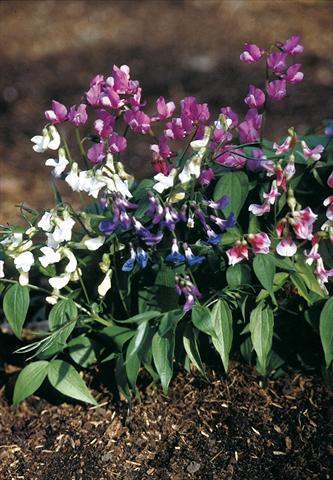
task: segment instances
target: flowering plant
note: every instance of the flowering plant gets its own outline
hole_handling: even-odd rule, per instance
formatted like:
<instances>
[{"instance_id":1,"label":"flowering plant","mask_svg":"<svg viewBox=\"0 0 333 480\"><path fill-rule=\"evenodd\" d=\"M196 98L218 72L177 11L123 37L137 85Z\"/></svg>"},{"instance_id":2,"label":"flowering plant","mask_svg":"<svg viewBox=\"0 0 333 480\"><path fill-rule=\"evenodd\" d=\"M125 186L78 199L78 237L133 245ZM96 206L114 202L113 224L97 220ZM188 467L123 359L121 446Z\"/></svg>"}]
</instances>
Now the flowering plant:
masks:
<instances>
[{"instance_id":1,"label":"flowering plant","mask_svg":"<svg viewBox=\"0 0 333 480\"><path fill-rule=\"evenodd\" d=\"M45 115L48 122L40 135L32 137L34 151L48 156L44 164L52 169L52 185L55 197L55 208L40 212L22 205L21 210L28 227L2 225L0 272L4 314L15 335L21 338L28 310L31 318L30 294L40 306L37 314L48 321L47 332L39 332L39 338L17 350L35 359L20 372L14 391L15 404L36 391L47 377L52 386L65 395L90 403L96 403L76 369L109 363L114 366L115 379L121 392L129 399L131 389L135 391L138 374L142 367L167 390L172 377L174 361L182 362L188 370L191 364L204 374L202 355L207 359L218 352L226 371L231 350L238 351L250 363L256 354L257 368L262 377L287 365L305 363L300 348L288 347L285 339L297 338L296 332L306 332L306 343L320 337L327 369L331 366L333 355L333 302L329 297L329 277L333 275L332 261L333 223L332 123L307 136L299 136L292 127L281 142L270 142L263 137L268 103L282 100L292 86L303 80L300 63L288 65L288 60L304 50L296 35L282 43L278 42L267 53L254 44L246 44L239 60L249 64L265 61L266 79L264 89L251 84L244 101L248 109L242 119L228 106L221 108L218 118L211 123L208 106L191 97L181 99L178 117L175 103L161 97L156 100L156 114L147 115L139 82L131 79L129 66L113 67L111 76L96 75L80 103L69 108L55 100ZM150 147L154 177L136 181L122 161L133 133L143 135L152 140ZM57 188L61 181L80 196L81 208L63 200ZM68 132L75 130L75 145Z\"/></svg>"}]
</instances>

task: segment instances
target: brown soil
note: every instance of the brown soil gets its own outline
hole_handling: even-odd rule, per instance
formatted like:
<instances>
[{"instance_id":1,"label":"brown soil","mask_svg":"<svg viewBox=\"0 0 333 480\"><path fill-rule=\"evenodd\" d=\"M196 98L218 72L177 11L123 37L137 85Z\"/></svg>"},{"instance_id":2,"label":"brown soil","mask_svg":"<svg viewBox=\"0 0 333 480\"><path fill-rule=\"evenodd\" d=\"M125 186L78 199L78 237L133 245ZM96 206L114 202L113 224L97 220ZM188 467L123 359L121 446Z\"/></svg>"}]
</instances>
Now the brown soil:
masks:
<instances>
[{"instance_id":1,"label":"brown soil","mask_svg":"<svg viewBox=\"0 0 333 480\"><path fill-rule=\"evenodd\" d=\"M195 479L208 480L239 479L291 480L329 479L333 452L333 408L330 396L318 378L298 374L269 382L266 388L261 388L253 370L233 363L228 379L211 371L208 380L181 372L174 381L168 397L150 386L145 389L142 402L135 401L131 409L124 404L102 393L97 394L100 406L92 408L68 404L52 405L37 397L32 397L16 408L9 406L4 397L4 388L0 405L0 478L16 480L123 480L168 479L176 480Z\"/></svg>"}]
</instances>

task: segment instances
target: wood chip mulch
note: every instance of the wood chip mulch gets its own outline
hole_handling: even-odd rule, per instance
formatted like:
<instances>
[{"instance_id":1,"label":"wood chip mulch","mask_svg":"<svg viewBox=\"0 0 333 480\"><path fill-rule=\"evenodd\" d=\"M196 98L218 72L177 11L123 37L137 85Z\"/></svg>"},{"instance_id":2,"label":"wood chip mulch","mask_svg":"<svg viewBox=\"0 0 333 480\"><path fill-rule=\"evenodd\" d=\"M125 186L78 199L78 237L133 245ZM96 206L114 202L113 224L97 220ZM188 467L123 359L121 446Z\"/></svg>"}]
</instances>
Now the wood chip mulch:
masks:
<instances>
[{"instance_id":1,"label":"wood chip mulch","mask_svg":"<svg viewBox=\"0 0 333 480\"><path fill-rule=\"evenodd\" d=\"M250 368L234 363L227 378L211 371L207 379L181 372L174 381L168 396L163 395L160 389L146 388L141 402L135 401L130 410L124 402L117 402L103 393L98 393L99 407L92 407L70 404L53 405L35 396L16 407L9 406L2 388L0 399L0 478L4 480L143 480L154 479L247 480L330 479L333 456L333 406L332 397L319 378L298 374L268 382L267 388L261 388L255 374Z\"/></svg>"}]
</instances>

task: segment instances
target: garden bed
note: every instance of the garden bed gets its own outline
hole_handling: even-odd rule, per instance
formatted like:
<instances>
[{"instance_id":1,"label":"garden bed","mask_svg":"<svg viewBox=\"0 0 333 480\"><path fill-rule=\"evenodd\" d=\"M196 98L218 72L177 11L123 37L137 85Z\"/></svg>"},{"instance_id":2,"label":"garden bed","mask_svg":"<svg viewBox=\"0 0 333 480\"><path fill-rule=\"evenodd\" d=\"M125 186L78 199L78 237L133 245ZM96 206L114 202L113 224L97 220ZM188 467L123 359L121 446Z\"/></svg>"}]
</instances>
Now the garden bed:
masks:
<instances>
[{"instance_id":1,"label":"garden bed","mask_svg":"<svg viewBox=\"0 0 333 480\"><path fill-rule=\"evenodd\" d=\"M0 478L17 480L94 479L98 480L115 479L219 479L285 479L329 479L329 466L333 456L332 437L332 425L333 411L331 398L319 378L298 373L269 382L266 388L259 387L257 374L248 367L232 363L228 378L213 372L209 373L209 380L180 372L173 383L168 396L148 385L142 393L142 402L135 401L132 408L101 391L98 395L99 407L89 407L67 404L55 405L34 396L15 407L9 406L2 388L0 408Z\"/></svg>"}]
</instances>

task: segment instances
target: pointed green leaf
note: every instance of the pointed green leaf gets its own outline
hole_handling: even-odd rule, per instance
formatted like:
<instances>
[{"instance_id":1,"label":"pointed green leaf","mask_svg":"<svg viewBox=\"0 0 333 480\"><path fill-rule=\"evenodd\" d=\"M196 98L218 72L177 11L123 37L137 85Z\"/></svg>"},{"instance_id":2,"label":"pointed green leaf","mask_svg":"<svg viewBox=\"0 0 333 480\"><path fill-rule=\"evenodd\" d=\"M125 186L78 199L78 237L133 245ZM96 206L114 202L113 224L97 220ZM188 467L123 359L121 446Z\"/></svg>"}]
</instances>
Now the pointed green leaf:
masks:
<instances>
[{"instance_id":1,"label":"pointed green leaf","mask_svg":"<svg viewBox=\"0 0 333 480\"><path fill-rule=\"evenodd\" d=\"M331 297L325 304L320 316L320 322L319 326L320 334L321 341L325 356L326 368L330 368L329 367L333 359L333 297Z\"/></svg>"},{"instance_id":2,"label":"pointed green leaf","mask_svg":"<svg viewBox=\"0 0 333 480\"><path fill-rule=\"evenodd\" d=\"M26 286L22 286L19 284L15 284L9 288L4 297L3 304L3 308L5 316L13 331L15 335L20 339L23 325L25 321L29 306L30 297L29 296L29 288Z\"/></svg>"},{"instance_id":3,"label":"pointed green leaf","mask_svg":"<svg viewBox=\"0 0 333 480\"><path fill-rule=\"evenodd\" d=\"M274 258L271 254L256 254L253 261L253 268L256 275L258 279L264 288L269 292L273 299L275 299L274 294L273 286L275 271L276 273L276 268Z\"/></svg>"},{"instance_id":4,"label":"pointed green leaf","mask_svg":"<svg viewBox=\"0 0 333 480\"><path fill-rule=\"evenodd\" d=\"M173 372L173 359L175 343L174 331L170 331L162 337L157 331L155 334L152 341L152 352L155 365L160 378L164 393L167 393L169 384L172 378Z\"/></svg>"},{"instance_id":5,"label":"pointed green leaf","mask_svg":"<svg viewBox=\"0 0 333 480\"><path fill-rule=\"evenodd\" d=\"M62 360L53 360L49 363L48 372L48 378L52 386L62 394L80 401L95 405L97 404L96 400L91 395L84 381L74 367Z\"/></svg>"},{"instance_id":6,"label":"pointed green leaf","mask_svg":"<svg viewBox=\"0 0 333 480\"><path fill-rule=\"evenodd\" d=\"M214 326L210 311L207 307L200 305L195 305L192 309L191 316L192 322L195 326L199 330L209 335L214 335Z\"/></svg>"},{"instance_id":7,"label":"pointed green leaf","mask_svg":"<svg viewBox=\"0 0 333 480\"><path fill-rule=\"evenodd\" d=\"M16 405L23 400L34 393L42 384L47 374L49 362L45 361L37 361L29 364L25 367L21 371L16 381L14 390L13 401L14 405Z\"/></svg>"},{"instance_id":8,"label":"pointed green leaf","mask_svg":"<svg viewBox=\"0 0 333 480\"><path fill-rule=\"evenodd\" d=\"M186 352L190 360L194 365L198 369L202 375L205 375L204 368L201 359L197 343L198 332L191 324L187 324L184 330L183 340L183 344Z\"/></svg>"},{"instance_id":9,"label":"pointed green leaf","mask_svg":"<svg viewBox=\"0 0 333 480\"><path fill-rule=\"evenodd\" d=\"M212 337L212 341L215 347L219 354L220 354L225 371L228 371L229 355L232 345L233 333L232 314L230 309L227 303L224 300L220 299L216 303L211 313L212 318L214 327L214 333Z\"/></svg>"},{"instance_id":10,"label":"pointed green leaf","mask_svg":"<svg viewBox=\"0 0 333 480\"><path fill-rule=\"evenodd\" d=\"M268 307L264 308L262 304L260 304L252 312L250 318L250 324L251 338L253 345L253 347L257 355L259 364L263 373L266 374L267 366L267 358L272 346L274 319L272 310Z\"/></svg>"},{"instance_id":11,"label":"pointed green leaf","mask_svg":"<svg viewBox=\"0 0 333 480\"><path fill-rule=\"evenodd\" d=\"M247 197L249 189L249 183L248 178L245 172L228 172L220 178L215 187L214 194L213 196L215 201L219 200L223 195L227 195L229 198L229 204L223 209L223 213L227 216L232 212L234 213L236 219Z\"/></svg>"},{"instance_id":12,"label":"pointed green leaf","mask_svg":"<svg viewBox=\"0 0 333 480\"><path fill-rule=\"evenodd\" d=\"M96 357L94 349L94 344L92 340L84 335L79 336L74 338L68 343L68 348L69 354L74 361L80 366L84 368L88 367L96 362Z\"/></svg>"}]
</instances>

